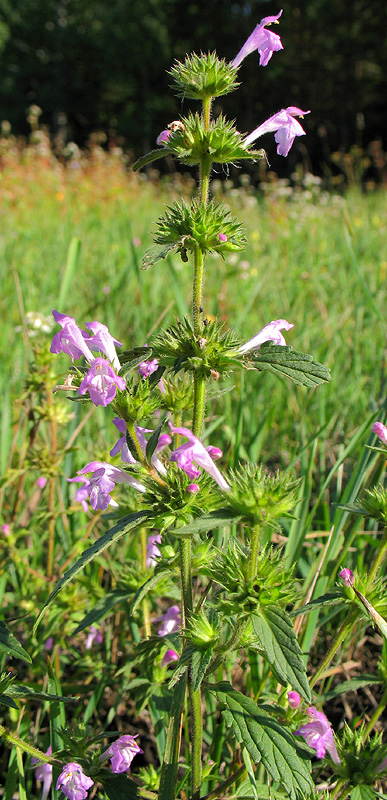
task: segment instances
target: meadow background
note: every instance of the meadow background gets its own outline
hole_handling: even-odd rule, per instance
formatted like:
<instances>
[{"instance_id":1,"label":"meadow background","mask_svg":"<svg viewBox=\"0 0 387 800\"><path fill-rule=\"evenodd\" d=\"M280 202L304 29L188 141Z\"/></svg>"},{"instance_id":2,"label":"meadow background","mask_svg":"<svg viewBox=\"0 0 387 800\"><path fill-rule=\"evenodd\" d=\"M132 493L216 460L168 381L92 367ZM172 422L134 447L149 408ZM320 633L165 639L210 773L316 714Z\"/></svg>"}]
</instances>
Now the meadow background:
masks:
<instances>
[{"instance_id":1,"label":"meadow background","mask_svg":"<svg viewBox=\"0 0 387 800\"><path fill-rule=\"evenodd\" d=\"M134 175L130 169L135 154L151 147L160 129L180 112L179 102L165 101L168 79L164 74L174 58L198 45L199 50L210 28L211 18L205 15L200 28L195 4L29 3L34 14L23 14L17 3L2 6L1 53L6 75L0 91L1 528L0 597L5 619L33 658L33 672L21 662L3 664L21 682L47 687L46 656L50 652L55 667L55 688L79 699L71 709L71 722L92 723L107 731L113 725L125 731L135 718L142 726L144 764L156 762L163 749L162 733L156 736L148 718L135 698L136 664L127 663L132 642L138 642L142 620L129 614L126 599L138 588L130 565L138 558L139 546L134 535L87 567L57 599L32 640L29 632L52 585L91 542L105 531L110 515L86 513L73 501L75 491L66 479L92 459L108 460L115 430L101 407L86 412L53 386L64 383L69 359L49 356L53 307L83 322L99 318L127 348L152 342L152 334L190 311L190 267L174 255L143 271L142 256L152 243L152 223L167 205L195 190L192 173L176 172L171 164ZM283 70L291 70L290 61L276 67L268 80L283 87L253 105L247 101L255 78L247 70L243 130L284 104L284 87L291 101L314 110L308 137L296 142L291 160L281 162L271 147L270 165L213 174L211 192L244 222L249 244L246 253L209 259L205 298L207 316L216 316L237 331L243 342L279 316L295 323L286 341L331 368L333 380L309 392L264 372L212 383L204 431L207 440L223 449L226 465L258 460L274 471L279 466L301 479L295 520L284 520L285 554L296 561L301 596L317 596L333 585L340 565L361 568L373 559L376 527L338 507L384 477L384 459L366 446L376 444L369 430L374 419L386 420L386 255L387 213L383 96L385 50L378 35L385 13L380 3L352 3L350 24L341 17L345 12L326 3L299 3L287 30L295 36L288 59L306 40L292 85ZM235 4L209 42L231 58L235 52L235 15L242 12L246 36L251 28L251 18L278 11L261 3ZM11 707L4 715L20 736L47 736L48 705L33 707L33 713L21 715ZM28 769L22 781L17 756L4 753L2 766L9 776L4 795L9 798L17 784L34 797L33 773ZM370 628L359 653L354 644L347 650L347 662L361 668L374 662L381 640ZM319 616L311 614L300 637L307 654L315 637ZM102 625L103 643L86 650L87 630L92 621ZM70 64L99 65L93 83L86 73L75 83ZM124 18L131 25L127 61L117 59L117 42L125 36ZM360 720L365 696L345 706L346 717ZM102 606L106 592L120 590L124 597L119 608ZM89 43L94 58L87 58L83 28L90 19ZM110 10L117 38L107 42ZM151 69L156 43L161 55L153 73ZM99 604L103 611L92 620L89 613ZM161 610L156 597L152 598L152 613ZM247 691L254 681L247 671Z\"/></svg>"}]
</instances>

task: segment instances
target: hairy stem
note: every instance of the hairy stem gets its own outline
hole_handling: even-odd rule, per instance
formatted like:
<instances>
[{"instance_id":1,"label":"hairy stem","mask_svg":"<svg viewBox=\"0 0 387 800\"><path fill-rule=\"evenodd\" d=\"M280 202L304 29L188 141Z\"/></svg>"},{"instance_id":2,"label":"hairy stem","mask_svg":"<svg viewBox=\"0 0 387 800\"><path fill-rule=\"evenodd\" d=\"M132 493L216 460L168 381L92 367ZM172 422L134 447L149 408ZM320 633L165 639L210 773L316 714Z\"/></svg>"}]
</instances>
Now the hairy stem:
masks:
<instances>
[{"instance_id":1,"label":"hairy stem","mask_svg":"<svg viewBox=\"0 0 387 800\"><path fill-rule=\"evenodd\" d=\"M203 729L201 706L201 697L200 688L194 690L190 681L189 686L189 694L192 717L192 726L193 730L192 745L192 800L199 800L202 777L202 772L201 757Z\"/></svg>"},{"instance_id":2,"label":"hairy stem","mask_svg":"<svg viewBox=\"0 0 387 800\"><path fill-rule=\"evenodd\" d=\"M149 599L146 595L142 601L142 605L144 625L145 635L147 639L151 637L151 628L149 610ZM145 528L141 528L140 532L141 552L141 557L142 567L145 572L146 569L147 547L147 532Z\"/></svg>"}]
</instances>

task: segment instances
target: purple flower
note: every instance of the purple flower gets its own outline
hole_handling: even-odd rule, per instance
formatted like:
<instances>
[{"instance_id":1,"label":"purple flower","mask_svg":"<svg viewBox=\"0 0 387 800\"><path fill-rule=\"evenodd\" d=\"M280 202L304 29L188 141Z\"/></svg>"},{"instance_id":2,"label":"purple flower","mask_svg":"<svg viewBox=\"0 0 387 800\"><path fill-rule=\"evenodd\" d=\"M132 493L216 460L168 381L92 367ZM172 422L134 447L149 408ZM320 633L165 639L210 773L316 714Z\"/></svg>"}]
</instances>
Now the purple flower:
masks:
<instances>
[{"instance_id":1,"label":"purple flower","mask_svg":"<svg viewBox=\"0 0 387 800\"><path fill-rule=\"evenodd\" d=\"M124 462L131 464L137 463L127 445L126 436L127 427L125 421L117 417L112 420L119 431L123 435L116 443L110 452L110 456L114 456L121 452L121 457ZM171 437L167 434L162 434L159 439L155 450L152 456L151 461L156 470L162 474L166 474L165 468L156 454L160 452L172 442ZM145 433L152 433L152 431L139 426L135 426L138 442L144 455L145 455L147 442L145 437Z\"/></svg>"},{"instance_id":2,"label":"purple flower","mask_svg":"<svg viewBox=\"0 0 387 800\"><path fill-rule=\"evenodd\" d=\"M82 381L78 390L79 394L84 395L89 390L90 399L96 406L101 405L105 407L114 400L117 388L122 391L126 388L125 380L117 375L106 359L98 357L93 362L90 368Z\"/></svg>"},{"instance_id":3,"label":"purple flower","mask_svg":"<svg viewBox=\"0 0 387 800\"><path fill-rule=\"evenodd\" d=\"M41 798L41 800L45 800L48 796L51 787L52 781L52 765L49 763L41 763L37 766L35 774L36 779L43 783ZM52 751L51 744L46 751L46 755L51 755ZM34 765L39 762L37 758L31 758L31 764Z\"/></svg>"},{"instance_id":4,"label":"purple flower","mask_svg":"<svg viewBox=\"0 0 387 800\"><path fill-rule=\"evenodd\" d=\"M37 487L42 489L44 488L47 482L47 478L41 476L37 479L36 483Z\"/></svg>"},{"instance_id":5,"label":"purple flower","mask_svg":"<svg viewBox=\"0 0 387 800\"><path fill-rule=\"evenodd\" d=\"M64 795L71 800L85 800L87 797L87 790L95 783L92 779L85 775L80 765L74 762L71 762L65 766L57 781L56 790L61 789Z\"/></svg>"},{"instance_id":6,"label":"purple flower","mask_svg":"<svg viewBox=\"0 0 387 800\"><path fill-rule=\"evenodd\" d=\"M317 758L321 759L325 757L326 752L328 752L334 763L339 765L340 761L334 741L333 733L329 721L323 712L319 712L314 706L307 709L310 722L296 730L294 735L302 735L308 745L316 751Z\"/></svg>"},{"instance_id":7,"label":"purple flower","mask_svg":"<svg viewBox=\"0 0 387 800\"><path fill-rule=\"evenodd\" d=\"M354 585L354 575L352 571L348 568L344 568L339 574L339 575L343 582L346 586L351 587Z\"/></svg>"},{"instance_id":8,"label":"purple flower","mask_svg":"<svg viewBox=\"0 0 387 800\"><path fill-rule=\"evenodd\" d=\"M72 360L81 358L82 354L90 364L94 361L94 356L85 340L87 336L76 324L74 318L64 315L54 309L53 308L52 313L55 319L61 326L62 330L56 334L53 338L50 350L52 353L57 354L63 351L69 355Z\"/></svg>"},{"instance_id":9,"label":"purple flower","mask_svg":"<svg viewBox=\"0 0 387 800\"><path fill-rule=\"evenodd\" d=\"M167 129L164 129L159 135L156 140L156 143L159 145L167 146L169 139L171 135L171 131Z\"/></svg>"},{"instance_id":10,"label":"purple flower","mask_svg":"<svg viewBox=\"0 0 387 800\"><path fill-rule=\"evenodd\" d=\"M387 427L382 423L378 421L377 421L371 426L371 431L377 435L382 442L382 443L387 445Z\"/></svg>"},{"instance_id":11,"label":"purple flower","mask_svg":"<svg viewBox=\"0 0 387 800\"><path fill-rule=\"evenodd\" d=\"M299 116L303 117L311 111L303 111L296 107L291 106L285 109L282 109L271 117L258 127L244 139L244 145L247 147L264 134L270 132L275 132L275 140L277 144L277 153L283 156L287 156L294 141L295 137L305 135L305 132L301 125L294 117Z\"/></svg>"},{"instance_id":12,"label":"purple flower","mask_svg":"<svg viewBox=\"0 0 387 800\"><path fill-rule=\"evenodd\" d=\"M239 348L238 347L238 352L242 354L259 347L263 343L269 340L275 342L273 344L285 346L286 342L284 337L280 332L282 329L289 330L295 325L283 319L282 319L272 321L262 329L260 330L258 334Z\"/></svg>"},{"instance_id":13,"label":"purple flower","mask_svg":"<svg viewBox=\"0 0 387 800\"><path fill-rule=\"evenodd\" d=\"M168 649L164 655L163 660L162 658L161 666L164 667L168 666L170 664L179 660L179 655L172 649Z\"/></svg>"},{"instance_id":14,"label":"purple flower","mask_svg":"<svg viewBox=\"0 0 387 800\"><path fill-rule=\"evenodd\" d=\"M142 361L138 366L138 371L139 375L145 379L149 377L158 369L159 363L157 359L156 359ZM147 347L147 344L144 345Z\"/></svg>"},{"instance_id":15,"label":"purple flower","mask_svg":"<svg viewBox=\"0 0 387 800\"><path fill-rule=\"evenodd\" d=\"M133 758L138 754L144 752L135 741L138 736L124 735L114 742L113 742L105 752L101 756L101 758L110 758L112 770L113 773L120 773L127 772L130 768Z\"/></svg>"},{"instance_id":16,"label":"purple flower","mask_svg":"<svg viewBox=\"0 0 387 800\"><path fill-rule=\"evenodd\" d=\"M44 645L44 649L48 652L52 650L54 644L54 640L53 637L48 637ZM48 755L48 752L47 753Z\"/></svg>"},{"instance_id":17,"label":"purple flower","mask_svg":"<svg viewBox=\"0 0 387 800\"><path fill-rule=\"evenodd\" d=\"M227 235L223 233L219 233L218 238L221 243L223 243L227 242Z\"/></svg>"},{"instance_id":18,"label":"purple flower","mask_svg":"<svg viewBox=\"0 0 387 800\"><path fill-rule=\"evenodd\" d=\"M266 26L277 22L282 13L282 9L278 15L265 17L261 21L255 28L231 64L232 68L237 68L247 55L257 50L260 56L260 66L266 66L274 52L281 50L283 47L280 37L271 31L266 30Z\"/></svg>"},{"instance_id":19,"label":"purple flower","mask_svg":"<svg viewBox=\"0 0 387 800\"><path fill-rule=\"evenodd\" d=\"M288 701L289 705L292 709L296 709L300 705L301 699L301 698L300 694L296 691L288 691L287 694Z\"/></svg>"},{"instance_id":20,"label":"purple flower","mask_svg":"<svg viewBox=\"0 0 387 800\"><path fill-rule=\"evenodd\" d=\"M4 523L1 528L2 534L6 537L8 537L9 536L11 532L11 528L9 524L5 523Z\"/></svg>"},{"instance_id":21,"label":"purple flower","mask_svg":"<svg viewBox=\"0 0 387 800\"><path fill-rule=\"evenodd\" d=\"M101 644L103 640L102 632L92 625L89 630L89 631L85 645L85 649L87 650L91 649L93 642L96 641L96 643Z\"/></svg>"},{"instance_id":22,"label":"purple flower","mask_svg":"<svg viewBox=\"0 0 387 800\"><path fill-rule=\"evenodd\" d=\"M88 464L85 467L78 471L78 475L82 475L92 473L91 477L88 482L76 493L84 492L82 503L86 501L86 492L90 504L94 510L105 510L109 504L113 504L110 494L116 483L124 483L128 484L140 492L145 492L145 487L130 475L122 470L107 463L95 461ZM76 481L78 478L73 478L68 481Z\"/></svg>"},{"instance_id":23,"label":"purple flower","mask_svg":"<svg viewBox=\"0 0 387 800\"><path fill-rule=\"evenodd\" d=\"M187 493L192 494L196 494L200 489L199 485L195 483L190 483L186 488Z\"/></svg>"},{"instance_id":24,"label":"purple flower","mask_svg":"<svg viewBox=\"0 0 387 800\"><path fill-rule=\"evenodd\" d=\"M210 454L199 439L188 429L184 427L175 427L169 423L172 434L178 434L188 439L187 443L180 446L171 454L171 461L176 461L179 467L184 470L189 477L194 480L199 477L200 471L193 462L210 474L223 491L229 491L230 487L216 466Z\"/></svg>"},{"instance_id":25,"label":"purple flower","mask_svg":"<svg viewBox=\"0 0 387 800\"><path fill-rule=\"evenodd\" d=\"M156 546L161 543L161 534L154 534L149 536L147 540L146 553L146 567L149 568L153 566L157 563L157 559L161 554L159 548Z\"/></svg>"},{"instance_id":26,"label":"purple flower","mask_svg":"<svg viewBox=\"0 0 387 800\"><path fill-rule=\"evenodd\" d=\"M180 611L178 606L171 606L160 618L156 618L155 622L162 622L162 624L158 630L158 636L166 636L176 631L180 628L181 624L181 620Z\"/></svg>"},{"instance_id":27,"label":"purple flower","mask_svg":"<svg viewBox=\"0 0 387 800\"><path fill-rule=\"evenodd\" d=\"M85 324L85 327L92 331L93 335L89 342L91 350L103 352L113 365L114 369L119 370L121 366L116 352L115 345L121 347L122 343L115 339L110 333L107 326L97 321L93 321Z\"/></svg>"},{"instance_id":28,"label":"purple flower","mask_svg":"<svg viewBox=\"0 0 387 800\"><path fill-rule=\"evenodd\" d=\"M112 457L116 455L121 451L121 458L123 462L131 464L137 463L131 452L127 444L126 438L126 434L127 428L125 421L117 417L113 418L113 424L115 425L119 432L123 434L118 440L114 446L110 451L110 454Z\"/></svg>"}]
</instances>

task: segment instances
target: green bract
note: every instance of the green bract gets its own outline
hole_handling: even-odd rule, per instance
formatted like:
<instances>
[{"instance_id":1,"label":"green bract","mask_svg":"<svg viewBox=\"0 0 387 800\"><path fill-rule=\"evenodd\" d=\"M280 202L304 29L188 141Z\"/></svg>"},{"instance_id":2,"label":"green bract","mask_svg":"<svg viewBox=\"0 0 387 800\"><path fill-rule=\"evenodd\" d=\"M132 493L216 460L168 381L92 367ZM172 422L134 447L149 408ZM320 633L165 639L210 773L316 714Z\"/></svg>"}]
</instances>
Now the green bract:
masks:
<instances>
[{"instance_id":1,"label":"green bract","mask_svg":"<svg viewBox=\"0 0 387 800\"><path fill-rule=\"evenodd\" d=\"M115 413L126 422L140 424L156 410L159 406L159 397L157 392L152 391L152 386L149 380L140 380L135 383L134 379L131 383L127 380L127 389L123 392L118 392L114 401L111 405Z\"/></svg>"},{"instance_id":2,"label":"green bract","mask_svg":"<svg viewBox=\"0 0 387 800\"><path fill-rule=\"evenodd\" d=\"M179 250L193 250L199 246L202 252L216 252L220 254L242 250L246 247L246 238L242 226L230 213L225 207L212 201L205 208L195 199L190 206L183 201L167 208L164 215L160 217L157 223L157 230L154 236L154 242L163 246L178 245ZM226 241L219 240L219 234L225 235ZM147 264L147 253L145 259Z\"/></svg>"},{"instance_id":3,"label":"green bract","mask_svg":"<svg viewBox=\"0 0 387 800\"><path fill-rule=\"evenodd\" d=\"M279 471L273 475L269 474L265 469L257 465L246 464L240 467L238 471L231 472L231 490L227 495L227 503L247 522L254 525L268 525L279 528L277 520L281 517L288 517L296 502L296 490L299 482Z\"/></svg>"},{"instance_id":4,"label":"green bract","mask_svg":"<svg viewBox=\"0 0 387 800\"><path fill-rule=\"evenodd\" d=\"M184 62L176 61L169 73L173 80L172 88L176 89L176 94L181 97L202 100L213 97L218 97L233 91L238 88L239 84L236 80L236 71L224 59L220 60L215 53L199 54L192 53L191 55L187 55Z\"/></svg>"},{"instance_id":5,"label":"green bract","mask_svg":"<svg viewBox=\"0 0 387 800\"><path fill-rule=\"evenodd\" d=\"M238 360L235 356L235 349L239 343L234 333L229 330L225 331L222 325L217 322L208 322L204 319L204 327L201 336L194 333L191 322L187 318L172 325L157 337L152 344L152 356L157 358L162 366L173 368L176 373L182 369L193 372L207 378L212 377L216 379L229 373L232 368L238 364Z\"/></svg>"},{"instance_id":6,"label":"green bract","mask_svg":"<svg viewBox=\"0 0 387 800\"><path fill-rule=\"evenodd\" d=\"M351 786L366 785L373 786L375 782L380 776L379 770L382 763L387 757L387 745L382 743L382 733L376 733L373 737L369 737L364 740L365 726L364 722L357 730L353 730L344 722L344 728L340 740L335 736L338 754L342 762L334 767L336 776L347 781Z\"/></svg>"},{"instance_id":7,"label":"green bract","mask_svg":"<svg viewBox=\"0 0 387 800\"><path fill-rule=\"evenodd\" d=\"M173 153L184 165L197 165L204 161L218 163L229 163L244 159L252 160L263 157L264 150L254 151L249 150L244 146L243 136L236 129L233 122L229 122L221 115L215 120L211 120L207 130L202 115L190 113L187 118L182 118L182 127L172 132L168 140L168 151Z\"/></svg>"}]
</instances>

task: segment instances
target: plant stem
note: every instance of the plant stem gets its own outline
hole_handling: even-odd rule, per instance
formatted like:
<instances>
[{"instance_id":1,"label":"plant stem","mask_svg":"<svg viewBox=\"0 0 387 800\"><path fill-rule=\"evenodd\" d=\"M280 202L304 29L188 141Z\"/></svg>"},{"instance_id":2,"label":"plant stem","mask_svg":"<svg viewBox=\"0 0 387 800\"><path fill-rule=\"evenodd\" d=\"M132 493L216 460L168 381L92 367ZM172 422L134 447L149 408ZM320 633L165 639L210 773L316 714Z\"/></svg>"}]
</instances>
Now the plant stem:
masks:
<instances>
[{"instance_id":1,"label":"plant stem","mask_svg":"<svg viewBox=\"0 0 387 800\"><path fill-rule=\"evenodd\" d=\"M186 683L186 676L183 675L174 688L169 721L167 732L165 749L160 781L158 796L158 800L174 800L176 793L176 789L181 733L181 718L185 695Z\"/></svg>"},{"instance_id":2,"label":"plant stem","mask_svg":"<svg viewBox=\"0 0 387 800\"><path fill-rule=\"evenodd\" d=\"M257 565L259 552L260 536L260 527L256 524L251 531L250 546L249 577L251 581L255 576L257 571Z\"/></svg>"},{"instance_id":3,"label":"plant stem","mask_svg":"<svg viewBox=\"0 0 387 800\"><path fill-rule=\"evenodd\" d=\"M246 769L244 765L243 765L237 770L225 781L208 794L202 797L201 800L214 800L220 796L225 790L241 776Z\"/></svg>"},{"instance_id":4,"label":"plant stem","mask_svg":"<svg viewBox=\"0 0 387 800\"><path fill-rule=\"evenodd\" d=\"M367 589L368 591L376 577L382 563L386 555L387 549L387 528L386 528L375 559L370 570L368 577Z\"/></svg>"},{"instance_id":5,"label":"plant stem","mask_svg":"<svg viewBox=\"0 0 387 800\"><path fill-rule=\"evenodd\" d=\"M187 620L192 613L193 607L192 581L191 578L191 559L192 547L191 538L186 539L181 539L179 542L180 566L181 576L182 602L182 627L186 627Z\"/></svg>"},{"instance_id":6,"label":"plant stem","mask_svg":"<svg viewBox=\"0 0 387 800\"><path fill-rule=\"evenodd\" d=\"M363 738L363 743L365 741L383 712L387 704L387 688L383 694L381 699L377 707L373 713L364 731Z\"/></svg>"},{"instance_id":7,"label":"plant stem","mask_svg":"<svg viewBox=\"0 0 387 800\"><path fill-rule=\"evenodd\" d=\"M310 687L312 688L326 670L346 636L350 631L357 617L352 614L349 618L348 622L342 626L337 635L327 654L323 660L320 666L310 681Z\"/></svg>"},{"instance_id":8,"label":"plant stem","mask_svg":"<svg viewBox=\"0 0 387 800\"><path fill-rule=\"evenodd\" d=\"M149 599L146 595L142 601L143 616L145 635L147 639L151 637L151 628L149 610ZM147 532L145 528L141 528L140 531L141 553L141 557L142 567L145 572L146 569L147 545Z\"/></svg>"},{"instance_id":9,"label":"plant stem","mask_svg":"<svg viewBox=\"0 0 387 800\"><path fill-rule=\"evenodd\" d=\"M189 686L190 707L191 706L193 730L192 747L192 800L199 800L202 775L201 757L203 729L201 706L201 699L200 688L194 690L190 681Z\"/></svg>"}]
</instances>

